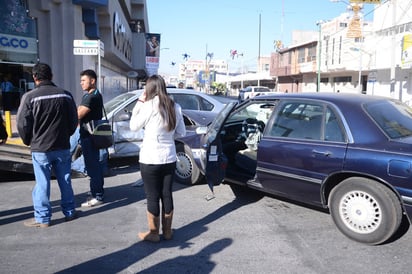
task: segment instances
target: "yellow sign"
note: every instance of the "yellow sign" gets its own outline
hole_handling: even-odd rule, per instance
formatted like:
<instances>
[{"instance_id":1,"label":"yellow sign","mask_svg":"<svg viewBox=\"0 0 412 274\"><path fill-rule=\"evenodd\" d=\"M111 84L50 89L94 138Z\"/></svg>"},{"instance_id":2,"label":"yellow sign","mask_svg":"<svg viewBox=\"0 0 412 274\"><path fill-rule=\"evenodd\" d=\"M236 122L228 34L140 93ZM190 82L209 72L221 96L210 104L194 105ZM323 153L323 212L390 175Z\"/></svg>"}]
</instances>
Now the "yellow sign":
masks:
<instances>
[{"instance_id":1,"label":"yellow sign","mask_svg":"<svg viewBox=\"0 0 412 274\"><path fill-rule=\"evenodd\" d=\"M353 18L349 23L347 33L347 37L350 38L361 38L362 36L362 32L360 19L358 18Z\"/></svg>"},{"instance_id":2,"label":"yellow sign","mask_svg":"<svg viewBox=\"0 0 412 274\"><path fill-rule=\"evenodd\" d=\"M381 4L381 0L350 0L349 2L351 3L366 4Z\"/></svg>"},{"instance_id":3,"label":"yellow sign","mask_svg":"<svg viewBox=\"0 0 412 274\"><path fill-rule=\"evenodd\" d=\"M402 54L401 59L402 65L404 68L408 68L411 66L412 62L412 34L405 34L402 40Z\"/></svg>"}]
</instances>

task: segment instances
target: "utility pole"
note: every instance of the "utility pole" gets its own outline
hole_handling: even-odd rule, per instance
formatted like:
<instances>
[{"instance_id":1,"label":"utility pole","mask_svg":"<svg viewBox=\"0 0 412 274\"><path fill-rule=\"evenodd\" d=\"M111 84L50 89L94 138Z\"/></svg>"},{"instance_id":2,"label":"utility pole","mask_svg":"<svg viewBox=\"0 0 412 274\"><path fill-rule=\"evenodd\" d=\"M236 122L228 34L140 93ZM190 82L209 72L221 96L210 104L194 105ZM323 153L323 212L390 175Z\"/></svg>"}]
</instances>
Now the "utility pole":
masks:
<instances>
[{"instance_id":1,"label":"utility pole","mask_svg":"<svg viewBox=\"0 0 412 274\"><path fill-rule=\"evenodd\" d=\"M257 70L258 80L258 84L256 85L260 86L260 79L259 75L260 71L261 57L261 13L259 13L259 35L258 52L258 66Z\"/></svg>"},{"instance_id":2,"label":"utility pole","mask_svg":"<svg viewBox=\"0 0 412 274\"><path fill-rule=\"evenodd\" d=\"M317 67L317 86L316 91L319 92L320 92L320 83L321 65L321 49L322 45L321 38L322 35L321 34L322 25L323 21L321 20L319 21L317 21L316 25L317 24L319 28L319 33L318 46L318 50Z\"/></svg>"},{"instance_id":3,"label":"utility pole","mask_svg":"<svg viewBox=\"0 0 412 274\"><path fill-rule=\"evenodd\" d=\"M396 77L395 64L395 59L396 39L396 35L394 31L393 31L391 35L391 53L390 58L391 58L390 62L391 67L390 68L390 93L393 97L394 96L395 90ZM391 2L392 8L392 27L395 27L396 23L396 0L392 0Z\"/></svg>"}]
</instances>

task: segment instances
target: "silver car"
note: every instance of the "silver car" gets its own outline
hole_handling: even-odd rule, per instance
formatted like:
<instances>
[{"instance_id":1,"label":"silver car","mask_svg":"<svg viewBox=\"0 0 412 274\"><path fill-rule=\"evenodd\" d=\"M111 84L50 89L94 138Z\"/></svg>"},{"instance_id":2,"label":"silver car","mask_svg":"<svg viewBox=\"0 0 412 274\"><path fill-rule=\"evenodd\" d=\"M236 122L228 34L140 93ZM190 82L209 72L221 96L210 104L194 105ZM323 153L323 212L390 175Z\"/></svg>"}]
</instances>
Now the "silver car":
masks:
<instances>
[{"instance_id":1,"label":"silver car","mask_svg":"<svg viewBox=\"0 0 412 274\"><path fill-rule=\"evenodd\" d=\"M139 97L143 91L142 89L125 93L118 96L104 104L108 119L112 122L113 129L114 145L108 149L110 158L128 157L133 156L138 156L140 149L140 145L143 138L143 130L137 131L131 131L129 127L131 114L134 107ZM185 120L186 126L194 126L199 123L206 126L213 118L225 105L209 95L201 92L185 89L174 89L168 89L168 93L172 98L176 102L181 106L183 111L188 110L185 115ZM196 117L191 118L192 115Z\"/></svg>"}]
</instances>

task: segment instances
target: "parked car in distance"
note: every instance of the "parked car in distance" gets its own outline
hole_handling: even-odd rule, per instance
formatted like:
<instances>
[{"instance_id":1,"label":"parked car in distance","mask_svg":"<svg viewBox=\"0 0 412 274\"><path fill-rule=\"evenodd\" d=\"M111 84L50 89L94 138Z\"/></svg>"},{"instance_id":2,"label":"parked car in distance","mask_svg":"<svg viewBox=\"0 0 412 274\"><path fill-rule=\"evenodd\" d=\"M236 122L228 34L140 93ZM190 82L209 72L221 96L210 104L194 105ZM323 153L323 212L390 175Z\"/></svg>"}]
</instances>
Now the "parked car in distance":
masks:
<instances>
[{"instance_id":1,"label":"parked car in distance","mask_svg":"<svg viewBox=\"0 0 412 274\"><path fill-rule=\"evenodd\" d=\"M140 149L140 145L143 139L144 130L136 131L131 131L129 126L132 111L139 97L143 90L135 90L117 96L104 104L108 119L112 122L114 145L108 148L109 158L133 157L138 156ZM167 89L169 96L182 107L183 116L187 131L187 135L191 135L195 134L195 129L199 126L205 126L211 123L216 116L225 105L217 100L213 96L200 92L188 89L169 88ZM177 145L178 161L176 171L176 181L184 183L189 183L200 180L200 174L196 173L197 169L193 170L192 156L184 152L191 152L190 148L181 144Z\"/></svg>"},{"instance_id":2,"label":"parked car in distance","mask_svg":"<svg viewBox=\"0 0 412 274\"><path fill-rule=\"evenodd\" d=\"M200 141L188 140L194 144L187 144L197 153L195 161L211 187L224 181L245 186L302 203L328 209L337 228L350 239L363 243L373 245L384 243L398 231L404 216L410 222L412 215L412 108L394 99L357 94L333 93L316 93L278 94L255 97L237 106L232 103L227 104L209 127L198 128Z\"/></svg>"},{"instance_id":3,"label":"parked car in distance","mask_svg":"<svg viewBox=\"0 0 412 274\"><path fill-rule=\"evenodd\" d=\"M260 86L249 86L245 88L240 90L239 92L239 96L241 101L249 99L259 95L267 95L272 93L272 92L268 87Z\"/></svg>"}]
</instances>

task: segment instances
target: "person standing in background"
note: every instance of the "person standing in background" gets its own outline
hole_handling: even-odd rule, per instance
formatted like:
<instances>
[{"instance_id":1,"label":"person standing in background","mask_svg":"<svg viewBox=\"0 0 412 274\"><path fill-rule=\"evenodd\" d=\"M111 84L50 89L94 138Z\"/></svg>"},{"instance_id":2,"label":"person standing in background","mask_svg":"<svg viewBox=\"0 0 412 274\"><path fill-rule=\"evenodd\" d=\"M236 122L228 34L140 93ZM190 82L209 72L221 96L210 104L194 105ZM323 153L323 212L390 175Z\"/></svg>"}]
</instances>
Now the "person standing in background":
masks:
<instances>
[{"instance_id":1,"label":"person standing in background","mask_svg":"<svg viewBox=\"0 0 412 274\"><path fill-rule=\"evenodd\" d=\"M13 91L14 87L14 86L10 81L8 77L6 77L8 76L4 77L4 81L2 82L0 87L1 87L2 92L8 92Z\"/></svg>"},{"instance_id":2,"label":"person standing in background","mask_svg":"<svg viewBox=\"0 0 412 274\"><path fill-rule=\"evenodd\" d=\"M24 225L30 227L48 227L51 223L52 211L50 203L50 181L52 169L57 180L61 194L61 207L66 221L70 221L76 218L75 204L74 195L71 182L71 160L69 139L74 132L78 123L76 109L76 105L71 93L56 86L52 81L52 70L47 64L39 63L33 67L32 72L36 88L30 92L23 95L17 114L17 126L18 132L24 144L30 146L31 151L36 184L33 190L32 195L34 207L34 218L24 222Z\"/></svg>"},{"instance_id":3,"label":"person standing in background","mask_svg":"<svg viewBox=\"0 0 412 274\"><path fill-rule=\"evenodd\" d=\"M103 113L103 101L102 96L97 88L96 89L97 77L95 71L88 69L80 72L80 83L82 90L86 92L83 96L80 104L77 109L78 119L80 123L79 125L80 141L86 169L87 173L90 178L90 196L87 201L81 204L82 207L92 207L103 203L104 193L104 180L102 166L99 162L100 154L98 148L94 147L89 131L87 129L87 124L93 120L98 120L102 119Z\"/></svg>"},{"instance_id":4,"label":"person standing in background","mask_svg":"<svg viewBox=\"0 0 412 274\"><path fill-rule=\"evenodd\" d=\"M145 89L133 110L130 122L130 128L135 131L144 128L144 136L139 155L140 169L147 201L147 216L149 231L137 233L140 239L155 242L159 242L160 208L159 203L161 200L162 227L164 239L168 240L172 238L172 231L171 227L174 209L172 193L172 186L177 157L176 158L175 138L184 136L187 133L183 119L181 107L168 96L165 82L161 76L153 75L147 79Z\"/></svg>"}]
</instances>

